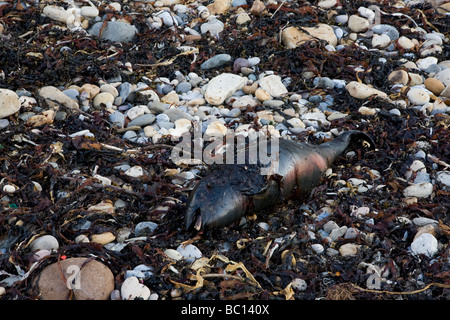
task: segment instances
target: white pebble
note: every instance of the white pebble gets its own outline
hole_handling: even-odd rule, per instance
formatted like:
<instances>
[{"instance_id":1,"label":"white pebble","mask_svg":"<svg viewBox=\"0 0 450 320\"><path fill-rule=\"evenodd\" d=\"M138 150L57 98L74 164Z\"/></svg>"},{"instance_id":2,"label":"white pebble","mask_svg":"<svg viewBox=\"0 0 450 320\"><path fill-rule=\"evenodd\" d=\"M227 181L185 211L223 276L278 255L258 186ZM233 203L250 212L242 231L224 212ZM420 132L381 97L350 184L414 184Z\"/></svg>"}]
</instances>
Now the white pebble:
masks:
<instances>
[{"instance_id":1,"label":"white pebble","mask_svg":"<svg viewBox=\"0 0 450 320\"><path fill-rule=\"evenodd\" d=\"M322 254L324 252L324 248L323 245L319 244L312 244L311 246L314 251L318 254Z\"/></svg>"},{"instance_id":2,"label":"white pebble","mask_svg":"<svg viewBox=\"0 0 450 320\"><path fill-rule=\"evenodd\" d=\"M358 245L351 243L346 243L348 244L343 244L339 249L339 253L343 256L353 256L357 255L360 245Z\"/></svg>"},{"instance_id":3,"label":"white pebble","mask_svg":"<svg viewBox=\"0 0 450 320\"><path fill-rule=\"evenodd\" d=\"M423 183L416 184L409 186L404 189L403 195L406 197L410 197L425 198L431 195L433 191L433 186L431 183L427 182L423 182Z\"/></svg>"},{"instance_id":4,"label":"white pebble","mask_svg":"<svg viewBox=\"0 0 450 320\"><path fill-rule=\"evenodd\" d=\"M18 188L12 185L11 185L8 184L3 187L3 192L8 193L10 193L11 194L16 192Z\"/></svg>"},{"instance_id":5,"label":"white pebble","mask_svg":"<svg viewBox=\"0 0 450 320\"><path fill-rule=\"evenodd\" d=\"M143 175L144 174L143 169L142 167L138 166L134 166L125 171L125 174L131 177L139 177Z\"/></svg>"},{"instance_id":6,"label":"white pebble","mask_svg":"<svg viewBox=\"0 0 450 320\"><path fill-rule=\"evenodd\" d=\"M43 236L36 238L31 244L31 251L46 250L53 251L51 250L56 250L60 247L58 241L54 236L50 235L43 235Z\"/></svg>"},{"instance_id":7,"label":"white pebble","mask_svg":"<svg viewBox=\"0 0 450 320\"><path fill-rule=\"evenodd\" d=\"M429 102L430 100L430 96L426 90L419 88L413 88L408 91L407 96L410 102L414 105L423 105Z\"/></svg>"},{"instance_id":8,"label":"white pebble","mask_svg":"<svg viewBox=\"0 0 450 320\"><path fill-rule=\"evenodd\" d=\"M437 240L432 234L428 233L423 233L423 234L416 238L411 244L411 249L413 253L413 254L418 255L423 254L431 258L433 256L438 252L438 244Z\"/></svg>"},{"instance_id":9,"label":"white pebble","mask_svg":"<svg viewBox=\"0 0 450 320\"><path fill-rule=\"evenodd\" d=\"M202 257L202 253L201 252L196 246L191 244L185 245L182 244L178 246L176 250L177 251L188 261L194 261L194 260Z\"/></svg>"},{"instance_id":10,"label":"white pebble","mask_svg":"<svg viewBox=\"0 0 450 320\"><path fill-rule=\"evenodd\" d=\"M121 287L121 292L122 300L133 300L137 298L143 299L146 300L149 298L151 293L150 289L146 286L140 283L138 278L134 276L125 279Z\"/></svg>"}]
</instances>

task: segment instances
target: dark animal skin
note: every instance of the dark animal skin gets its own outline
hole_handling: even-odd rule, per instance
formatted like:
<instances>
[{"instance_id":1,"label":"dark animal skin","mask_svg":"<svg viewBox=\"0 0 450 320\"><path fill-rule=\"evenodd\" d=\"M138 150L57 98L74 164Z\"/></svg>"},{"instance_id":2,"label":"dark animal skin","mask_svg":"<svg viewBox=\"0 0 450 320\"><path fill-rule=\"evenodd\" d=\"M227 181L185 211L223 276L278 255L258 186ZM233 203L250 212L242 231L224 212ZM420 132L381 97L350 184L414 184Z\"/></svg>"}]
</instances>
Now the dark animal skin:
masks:
<instances>
[{"instance_id":1,"label":"dark animal skin","mask_svg":"<svg viewBox=\"0 0 450 320\"><path fill-rule=\"evenodd\" d=\"M361 148L367 141L369 149L374 149L374 143L370 137L361 131L352 130L343 133L333 140L319 145L312 145L305 143L300 143L284 139L279 139L279 168L276 175L266 176L261 174L259 165L248 165L226 164L220 165L219 169L214 170L198 182L192 191L188 200L185 218L185 227L188 231L192 227L197 230L214 228L227 225L240 218L253 212L259 212L289 198L303 196L319 184L324 173L332 164L334 160L349 148Z\"/></svg>"}]
</instances>

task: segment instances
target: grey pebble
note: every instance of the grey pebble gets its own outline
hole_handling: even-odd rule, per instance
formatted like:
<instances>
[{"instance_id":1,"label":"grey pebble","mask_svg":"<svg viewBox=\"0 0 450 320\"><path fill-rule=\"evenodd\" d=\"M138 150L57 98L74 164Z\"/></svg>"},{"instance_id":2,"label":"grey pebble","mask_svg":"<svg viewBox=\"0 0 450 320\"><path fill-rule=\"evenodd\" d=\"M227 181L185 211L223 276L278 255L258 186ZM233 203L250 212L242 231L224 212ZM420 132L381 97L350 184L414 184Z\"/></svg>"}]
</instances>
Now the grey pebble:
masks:
<instances>
[{"instance_id":1,"label":"grey pebble","mask_svg":"<svg viewBox=\"0 0 450 320\"><path fill-rule=\"evenodd\" d=\"M58 121L62 121L66 120L67 116L67 112L63 111L58 111L55 116L55 120Z\"/></svg>"},{"instance_id":2,"label":"grey pebble","mask_svg":"<svg viewBox=\"0 0 450 320\"><path fill-rule=\"evenodd\" d=\"M65 93L64 94L73 99L76 100L78 99L79 93L76 89L67 89L61 92Z\"/></svg>"},{"instance_id":3,"label":"grey pebble","mask_svg":"<svg viewBox=\"0 0 450 320\"><path fill-rule=\"evenodd\" d=\"M164 111L164 113L168 116L171 122L174 122L179 119L186 119L191 120L192 118L192 116L186 113L179 108L171 108Z\"/></svg>"},{"instance_id":4,"label":"grey pebble","mask_svg":"<svg viewBox=\"0 0 450 320\"><path fill-rule=\"evenodd\" d=\"M99 36L104 39L114 42L128 42L132 41L134 37L137 33L136 27L127 23L120 21L109 21L103 29L103 22L98 22L93 25L88 31L91 35ZM111 83L112 82L116 82L118 79L112 79L116 81L112 81L109 79ZM102 29L101 37L100 34L100 29ZM121 78L117 81L121 81Z\"/></svg>"},{"instance_id":5,"label":"grey pebble","mask_svg":"<svg viewBox=\"0 0 450 320\"><path fill-rule=\"evenodd\" d=\"M333 89L334 87L334 83L330 78L326 77L317 77L313 80L313 84L318 87L321 88L326 88Z\"/></svg>"},{"instance_id":6,"label":"grey pebble","mask_svg":"<svg viewBox=\"0 0 450 320\"><path fill-rule=\"evenodd\" d=\"M122 138L126 140L135 141L137 140L137 136L136 132L132 131L127 131L123 134Z\"/></svg>"},{"instance_id":7,"label":"grey pebble","mask_svg":"<svg viewBox=\"0 0 450 320\"><path fill-rule=\"evenodd\" d=\"M176 86L175 91L180 94L182 93L186 93L192 89L192 86L190 82L184 81L182 82L181 82Z\"/></svg>"},{"instance_id":8,"label":"grey pebble","mask_svg":"<svg viewBox=\"0 0 450 320\"><path fill-rule=\"evenodd\" d=\"M400 35L397 29L394 27L390 25L384 24L381 24L373 26L372 31L377 34L387 34L391 40L392 41L393 41L399 38Z\"/></svg>"},{"instance_id":9,"label":"grey pebble","mask_svg":"<svg viewBox=\"0 0 450 320\"><path fill-rule=\"evenodd\" d=\"M0 130L1 130L8 127L9 125L9 120L7 119L0 119Z\"/></svg>"},{"instance_id":10,"label":"grey pebble","mask_svg":"<svg viewBox=\"0 0 450 320\"><path fill-rule=\"evenodd\" d=\"M201 64L201 69L206 70L216 68L225 64L231 61L232 57L228 54L219 54L212 57Z\"/></svg>"},{"instance_id":11,"label":"grey pebble","mask_svg":"<svg viewBox=\"0 0 450 320\"><path fill-rule=\"evenodd\" d=\"M132 85L128 82L123 82L118 86L119 96L124 100L122 101L126 101L126 100L132 91Z\"/></svg>"},{"instance_id":12,"label":"grey pebble","mask_svg":"<svg viewBox=\"0 0 450 320\"><path fill-rule=\"evenodd\" d=\"M125 118L124 114L118 111L117 111L113 113L109 116L109 121L115 125L120 128L124 127L125 119Z\"/></svg>"},{"instance_id":13,"label":"grey pebble","mask_svg":"<svg viewBox=\"0 0 450 320\"><path fill-rule=\"evenodd\" d=\"M134 231L136 237L145 236L147 236L153 233L153 232L157 227L158 226L156 223L149 221L145 221L137 224Z\"/></svg>"},{"instance_id":14,"label":"grey pebble","mask_svg":"<svg viewBox=\"0 0 450 320\"><path fill-rule=\"evenodd\" d=\"M145 126L150 124L154 122L156 118L155 115L148 113L150 114L145 114L129 122L127 127L136 126L144 127Z\"/></svg>"}]
</instances>

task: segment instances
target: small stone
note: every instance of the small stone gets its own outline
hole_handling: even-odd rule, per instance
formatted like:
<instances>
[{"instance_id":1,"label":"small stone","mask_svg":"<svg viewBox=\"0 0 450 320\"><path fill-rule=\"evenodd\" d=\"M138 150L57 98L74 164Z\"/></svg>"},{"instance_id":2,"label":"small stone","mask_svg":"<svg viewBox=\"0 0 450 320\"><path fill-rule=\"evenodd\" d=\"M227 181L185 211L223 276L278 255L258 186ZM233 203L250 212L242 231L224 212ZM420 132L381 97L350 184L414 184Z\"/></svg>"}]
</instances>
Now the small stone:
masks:
<instances>
[{"instance_id":1,"label":"small stone","mask_svg":"<svg viewBox=\"0 0 450 320\"><path fill-rule=\"evenodd\" d=\"M125 22L121 21L107 21L104 27L104 22L98 22L93 25L88 31L91 35L99 36L103 39L108 40L114 42L131 42L137 33L138 31L136 27ZM100 36L100 30L102 31Z\"/></svg>"},{"instance_id":2,"label":"small stone","mask_svg":"<svg viewBox=\"0 0 450 320\"><path fill-rule=\"evenodd\" d=\"M411 87L420 85L424 83L424 81L423 77L419 74L409 72L408 74L409 78L409 83L407 84Z\"/></svg>"},{"instance_id":3,"label":"small stone","mask_svg":"<svg viewBox=\"0 0 450 320\"><path fill-rule=\"evenodd\" d=\"M447 68L437 73L434 77L436 79L440 81L445 85L443 86L449 86L450 84L450 68Z\"/></svg>"},{"instance_id":4,"label":"small stone","mask_svg":"<svg viewBox=\"0 0 450 320\"><path fill-rule=\"evenodd\" d=\"M449 85L441 92L440 96L446 98L450 98L450 85Z\"/></svg>"},{"instance_id":5,"label":"small stone","mask_svg":"<svg viewBox=\"0 0 450 320\"><path fill-rule=\"evenodd\" d=\"M367 115L369 116L374 115L378 112L377 111L376 109L363 106L359 108L358 111L360 113L363 115Z\"/></svg>"},{"instance_id":6,"label":"small stone","mask_svg":"<svg viewBox=\"0 0 450 320\"><path fill-rule=\"evenodd\" d=\"M442 184L442 185L445 191L446 190L450 189L450 171L440 171L436 173L436 179L438 183Z\"/></svg>"},{"instance_id":7,"label":"small stone","mask_svg":"<svg viewBox=\"0 0 450 320\"><path fill-rule=\"evenodd\" d=\"M118 92L117 88L112 85L108 83L100 86L100 91L101 93L105 92L109 93L115 98L119 96L119 92Z\"/></svg>"},{"instance_id":8,"label":"small stone","mask_svg":"<svg viewBox=\"0 0 450 320\"><path fill-rule=\"evenodd\" d=\"M0 119L5 118L19 111L21 106L20 102L19 97L15 92L8 89L0 89Z\"/></svg>"},{"instance_id":9,"label":"small stone","mask_svg":"<svg viewBox=\"0 0 450 320\"><path fill-rule=\"evenodd\" d=\"M258 88L255 92L255 96L259 101L263 102L267 100L271 99L271 97L269 93L263 89L262 88Z\"/></svg>"},{"instance_id":10,"label":"small stone","mask_svg":"<svg viewBox=\"0 0 450 320\"><path fill-rule=\"evenodd\" d=\"M89 238L85 235L80 235L75 238L75 243L79 244L82 243L88 243L90 242Z\"/></svg>"},{"instance_id":11,"label":"small stone","mask_svg":"<svg viewBox=\"0 0 450 320\"><path fill-rule=\"evenodd\" d=\"M88 211L94 211L100 213L104 213L113 215L115 213L115 209L111 200L107 199L108 200L104 200L95 205L89 206ZM111 185L111 181L108 181L110 182L105 185ZM97 178L100 175L97 175L93 176Z\"/></svg>"},{"instance_id":12,"label":"small stone","mask_svg":"<svg viewBox=\"0 0 450 320\"><path fill-rule=\"evenodd\" d=\"M397 41L399 46L406 50L410 50L414 48L415 45L413 41L408 38L404 36L400 36Z\"/></svg>"},{"instance_id":13,"label":"small stone","mask_svg":"<svg viewBox=\"0 0 450 320\"><path fill-rule=\"evenodd\" d=\"M232 0L215 0L215 1L207 6L208 9L211 14L216 15L225 14L231 6L231 4Z\"/></svg>"},{"instance_id":14,"label":"small stone","mask_svg":"<svg viewBox=\"0 0 450 320\"><path fill-rule=\"evenodd\" d=\"M108 103L112 104L113 103L115 98L114 98L113 94L112 94L108 92L101 92L95 96L93 100L93 105L95 108L99 108L103 105L107 105Z\"/></svg>"},{"instance_id":15,"label":"small stone","mask_svg":"<svg viewBox=\"0 0 450 320\"><path fill-rule=\"evenodd\" d=\"M295 48L304 42L317 38L327 41L331 45L336 48L338 41L334 31L329 25L325 24L318 24L317 27L302 27L303 31L295 27L290 27L283 29L281 36L283 44L288 48Z\"/></svg>"},{"instance_id":16,"label":"small stone","mask_svg":"<svg viewBox=\"0 0 450 320\"><path fill-rule=\"evenodd\" d=\"M3 191L3 192L11 194L15 193L18 189L17 187L13 185L7 184L8 185L4 185L2 189Z\"/></svg>"},{"instance_id":17,"label":"small stone","mask_svg":"<svg viewBox=\"0 0 450 320\"><path fill-rule=\"evenodd\" d=\"M85 91L89 93L89 98L92 99L99 93L100 93L100 89L98 86L90 84L84 84L81 88L81 92Z\"/></svg>"},{"instance_id":18,"label":"small stone","mask_svg":"<svg viewBox=\"0 0 450 320\"><path fill-rule=\"evenodd\" d=\"M55 100L63 105L68 108L76 110L80 108L78 102L73 99L72 99L63 93L57 88L53 86L46 86L41 88L38 92L38 96L52 106L54 106L54 104L48 100Z\"/></svg>"},{"instance_id":19,"label":"small stone","mask_svg":"<svg viewBox=\"0 0 450 320\"><path fill-rule=\"evenodd\" d=\"M225 64L226 64L231 61L232 57L230 55L226 54L219 54L212 57L201 64L201 69L206 70L216 68Z\"/></svg>"},{"instance_id":20,"label":"small stone","mask_svg":"<svg viewBox=\"0 0 450 320\"><path fill-rule=\"evenodd\" d=\"M235 92L240 89L244 86L246 82L246 78L233 74L227 73L223 73L218 76L214 77L208 84L204 95L207 102L213 105L218 105L222 104L225 99L229 97Z\"/></svg>"},{"instance_id":21,"label":"small stone","mask_svg":"<svg viewBox=\"0 0 450 320\"><path fill-rule=\"evenodd\" d=\"M325 9L329 9L337 5L337 0L320 0L317 5L322 8Z\"/></svg>"},{"instance_id":22,"label":"small stone","mask_svg":"<svg viewBox=\"0 0 450 320\"><path fill-rule=\"evenodd\" d=\"M322 254L323 253L325 249L324 249L323 245L319 244L312 244L311 246L314 251L318 254Z\"/></svg>"},{"instance_id":23,"label":"small stone","mask_svg":"<svg viewBox=\"0 0 450 320\"><path fill-rule=\"evenodd\" d=\"M86 18L91 19L92 19L98 16L99 15L99 11L96 7L92 6L83 6L80 11L81 15Z\"/></svg>"},{"instance_id":24,"label":"small stone","mask_svg":"<svg viewBox=\"0 0 450 320\"><path fill-rule=\"evenodd\" d=\"M238 58L234 61L233 66L233 71L237 73L237 72L241 71L242 68L246 67L250 67L250 63L247 59L243 58Z\"/></svg>"},{"instance_id":25,"label":"small stone","mask_svg":"<svg viewBox=\"0 0 450 320\"><path fill-rule=\"evenodd\" d=\"M432 225L436 225L436 227L439 223L437 220L424 217L418 217L413 219L413 222L416 226L420 226L419 227L431 224Z\"/></svg>"},{"instance_id":26,"label":"small stone","mask_svg":"<svg viewBox=\"0 0 450 320\"><path fill-rule=\"evenodd\" d=\"M399 33L398 31L394 26L385 24L377 24L372 27L372 31L376 34L380 34L379 35L383 34L387 34L391 40L392 41L397 40L399 37Z\"/></svg>"},{"instance_id":27,"label":"small stone","mask_svg":"<svg viewBox=\"0 0 450 320\"><path fill-rule=\"evenodd\" d=\"M123 128L124 126L125 120L125 116L120 112L116 111L109 116L109 121L113 124L120 128Z\"/></svg>"},{"instance_id":28,"label":"small stone","mask_svg":"<svg viewBox=\"0 0 450 320\"><path fill-rule=\"evenodd\" d=\"M47 5L43 10L43 14L47 16L48 18L64 23L68 23L69 19L72 14L67 10L62 7L61 7L54 5Z\"/></svg>"},{"instance_id":29,"label":"small stone","mask_svg":"<svg viewBox=\"0 0 450 320\"><path fill-rule=\"evenodd\" d=\"M178 251L186 260L191 262L202 257L202 253L201 252L196 246L191 244L185 245L182 244L177 247L176 251Z\"/></svg>"},{"instance_id":30,"label":"small stone","mask_svg":"<svg viewBox=\"0 0 450 320\"><path fill-rule=\"evenodd\" d=\"M434 57L428 57L417 60L416 63L417 67L421 70L424 71L430 67L430 66L438 63L438 58Z\"/></svg>"},{"instance_id":31,"label":"small stone","mask_svg":"<svg viewBox=\"0 0 450 320\"><path fill-rule=\"evenodd\" d=\"M258 101L251 95L244 95L235 100L232 104L233 109L234 108L237 108L243 110L247 109L247 107L255 107L258 103Z\"/></svg>"},{"instance_id":32,"label":"small stone","mask_svg":"<svg viewBox=\"0 0 450 320\"><path fill-rule=\"evenodd\" d=\"M158 17L163 21L164 25L169 26L167 27L177 26L178 24L178 23L174 16L168 11L164 11L160 13L156 16Z\"/></svg>"},{"instance_id":33,"label":"small stone","mask_svg":"<svg viewBox=\"0 0 450 320\"><path fill-rule=\"evenodd\" d=\"M430 100L430 95L424 90L420 88L413 88L408 91L407 96L410 102L414 105L423 105L429 102Z\"/></svg>"},{"instance_id":34,"label":"small stone","mask_svg":"<svg viewBox=\"0 0 450 320\"><path fill-rule=\"evenodd\" d=\"M375 35L377 34L375 34L372 39L372 47L375 48L384 48L388 46L390 44L391 40L387 34Z\"/></svg>"},{"instance_id":35,"label":"small stone","mask_svg":"<svg viewBox=\"0 0 450 320\"><path fill-rule=\"evenodd\" d=\"M122 137L124 140L128 140L133 141L133 142L137 140L137 133L134 131L132 131L132 128L137 128L134 130L137 130L136 131L141 129L141 127L135 127L129 128L131 127L127 127L126 131ZM118 131L119 133L119 130Z\"/></svg>"},{"instance_id":36,"label":"small stone","mask_svg":"<svg viewBox=\"0 0 450 320\"><path fill-rule=\"evenodd\" d=\"M56 262L45 267L38 276L37 282L41 300L68 300L71 296L71 290L76 300L107 300L114 289L114 277L110 269L100 262L96 260L88 260L88 258L81 257L79 258L70 258ZM62 274L67 281L63 281Z\"/></svg>"},{"instance_id":37,"label":"small stone","mask_svg":"<svg viewBox=\"0 0 450 320\"><path fill-rule=\"evenodd\" d=\"M174 260L177 261L182 259L184 257L179 252L173 249L166 249L164 252L169 258Z\"/></svg>"},{"instance_id":38,"label":"small stone","mask_svg":"<svg viewBox=\"0 0 450 320\"><path fill-rule=\"evenodd\" d=\"M95 234L91 235L91 241L103 245L107 244L115 240L116 237L115 236L112 232L106 232L99 234Z\"/></svg>"},{"instance_id":39,"label":"small stone","mask_svg":"<svg viewBox=\"0 0 450 320\"><path fill-rule=\"evenodd\" d=\"M332 229L330 233L330 236L333 241L337 241L339 238L344 236L348 228L347 226L343 226L339 228Z\"/></svg>"},{"instance_id":40,"label":"small stone","mask_svg":"<svg viewBox=\"0 0 450 320\"><path fill-rule=\"evenodd\" d=\"M436 236L436 229L435 225L431 224L427 224L427 225L422 226L417 229L417 232L415 236L414 237L413 241L414 241L423 234L425 233L429 233L434 236Z\"/></svg>"},{"instance_id":41,"label":"small stone","mask_svg":"<svg viewBox=\"0 0 450 320\"><path fill-rule=\"evenodd\" d=\"M360 245L357 245L352 243L348 243L343 245L339 248L339 253L343 256L356 256L358 252Z\"/></svg>"},{"instance_id":42,"label":"small stone","mask_svg":"<svg viewBox=\"0 0 450 320\"><path fill-rule=\"evenodd\" d=\"M142 127L144 127L151 124L155 121L156 117L156 116L150 113L146 114L145 114L138 117L129 122L127 127L137 126Z\"/></svg>"},{"instance_id":43,"label":"small stone","mask_svg":"<svg viewBox=\"0 0 450 320\"><path fill-rule=\"evenodd\" d=\"M35 239L31 244L31 251L34 252L40 250L46 250L50 251L59 249L59 244L57 239L54 236L50 235L45 235Z\"/></svg>"},{"instance_id":44,"label":"small stone","mask_svg":"<svg viewBox=\"0 0 450 320\"><path fill-rule=\"evenodd\" d=\"M367 19L360 17L356 15L351 15L349 18L348 22L348 26L350 29L352 31L357 33L366 31L369 27L369 22Z\"/></svg>"},{"instance_id":45,"label":"small stone","mask_svg":"<svg viewBox=\"0 0 450 320\"><path fill-rule=\"evenodd\" d=\"M205 132L206 135L210 137L220 137L225 136L227 132L227 128L219 121L215 121L211 123L210 123L207 128Z\"/></svg>"},{"instance_id":46,"label":"small stone","mask_svg":"<svg viewBox=\"0 0 450 320\"><path fill-rule=\"evenodd\" d=\"M138 278L134 276L125 279L121 287L121 294L122 300L133 300L137 299L148 300L151 294L151 293L150 289L146 286L140 283Z\"/></svg>"},{"instance_id":47,"label":"small stone","mask_svg":"<svg viewBox=\"0 0 450 320\"><path fill-rule=\"evenodd\" d=\"M307 285L306 281L300 278L295 278L291 283L292 288L299 291L305 291L307 289Z\"/></svg>"},{"instance_id":48,"label":"small stone","mask_svg":"<svg viewBox=\"0 0 450 320\"><path fill-rule=\"evenodd\" d=\"M351 227L353 228L348 228L344 236L344 239L355 239L360 233L360 231L356 228Z\"/></svg>"},{"instance_id":49,"label":"small stone","mask_svg":"<svg viewBox=\"0 0 450 320\"><path fill-rule=\"evenodd\" d=\"M366 99L369 97L374 95L383 98L387 98L387 94L386 93L371 87L365 84L357 82L358 81L352 81L346 85L346 89L352 97L359 99Z\"/></svg>"},{"instance_id":50,"label":"small stone","mask_svg":"<svg viewBox=\"0 0 450 320\"><path fill-rule=\"evenodd\" d=\"M288 91L284 85L281 80L281 77L276 75L270 75L263 78L259 81L259 86L268 93L274 98L280 97L288 93Z\"/></svg>"},{"instance_id":51,"label":"small stone","mask_svg":"<svg viewBox=\"0 0 450 320\"><path fill-rule=\"evenodd\" d=\"M438 244L437 240L432 234L428 233L424 233L417 237L411 244L411 251L416 255L422 255L422 254L427 256L430 258L434 256L438 251Z\"/></svg>"},{"instance_id":52,"label":"small stone","mask_svg":"<svg viewBox=\"0 0 450 320\"><path fill-rule=\"evenodd\" d=\"M432 184L428 182L423 182L425 183L414 184L405 188L403 194L406 197L411 197L424 198L428 197L432 194L433 190L433 186Z\"/></svg>"},{"instance_id":53,"label":"small stone","mask_svg":"<svg viewBox=\"0 0 450 320\"><path fill-rule=\"evenodd\" d=\"M149 221L145 221L137 224L134 231L136 237L147 236L151 235L158 225L156 223Z\"/></svg>"},{"instance_id":54,"label":"small stone","mask_svg":"<svg viewBox=\"0 0 450 320\"><path fill-rule=\"evenodd\" d=\"M390 83L407 85L409 81L409 76L407 72L403 70L398 70L391 72L388 76L388 80Z\"/></svg>"},{"instance_id":55,"label":"small stone","mask_svg":"<svg viewBox=\"0 0 450 320\"><path fill-rule=\"evenodd\" d=\"M128 176L136 178L141 177L144 173L143 168L140 166L134 166L123 172Z\"/></svg>"},{"instance_id":56,"label":"small stone","mask_svg":"<svg viewBox=\"0 0 450 320\"><path fill-rule=\"evenodd\" d=\"M264 2L260 0L255 0L252 5L251 9L250 10L251 14L258 15L262 14L266 8Z\"/></svg>"},{"instance_id":57,"label":"small stone","mask_svg":"<svg viewBox=\"0 0 450 320\"><path fill-rule=\"evenodd\" d=\"M238 14L236 18L236 24L241 25L243 25L251 21L252 20L250 16L245 12L241 12L243 13Z\"/></svg>"},{"instance_id":58,"label":"small stone","mask_svg":"<svg viewBox=\"0 0 450 320\"><path fill-rule=\"evenodd\" d=\"M202 24L200 28L202 34L206 34L208 31L212 36L216 37L219 37L220 31L221 33L224 29L224 24L216 18Z\"/></svg>"},{"instance_id":59,"label":"small stone","mask_svg":"<svg viewBox=\"0 0 450 320\"><path fill-rule=\"evenodd\" d=\"M331 233L332 230L336 229L340 228L339 227L336 222L335 222L331 220L329 221L323 225L323 229L328 233Z\"/></svg>"},{"instance_id":60,"label":"small stone","mask_svg":"<svg viewBox=\"0 0 450 320\"><path fill-rule=\"evenodd\" d=\"M424 83L426 88L431 91L431 92L437 96L439 96L445 88L444 84L439 80L435 78L427 78Z\"/></svg>"}]
</instances>

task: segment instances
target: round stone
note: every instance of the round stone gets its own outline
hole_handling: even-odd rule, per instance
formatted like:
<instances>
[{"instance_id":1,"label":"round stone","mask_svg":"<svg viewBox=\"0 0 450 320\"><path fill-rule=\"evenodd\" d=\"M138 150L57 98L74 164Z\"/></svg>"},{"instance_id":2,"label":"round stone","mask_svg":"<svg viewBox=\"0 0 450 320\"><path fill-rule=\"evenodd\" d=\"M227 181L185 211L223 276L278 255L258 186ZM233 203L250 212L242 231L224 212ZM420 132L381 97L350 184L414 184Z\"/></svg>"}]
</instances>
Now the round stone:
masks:
<instances>
[{"instance_id":1,"label":"round stone","mask_svg":"<svg viewBox=\"0 0 450 320\"><path fill-rule=\"evenodd\" d=\"M425 182L423 183L414 184L405 188L403 193L405 197L410 197L425 198L431 195L433 191L433 186L430 182Z\"/></svg>"},{"instance_id":2,"label":"round stone","mask_svg":"<svg viewBox=\"0 0 450 320\"><path fill-rule=\"evenodd\" d=\"M407 97L411 103L411 104L416 105L424 105L424 104L429 102L430 100L430 95L424 90L420 88L413 88L408 91L407 96Z\"/></svg>"},{"instance_id":3,"label":"round stone","mask_svg":"<svg viewBox=\"0 0 450 320\"><path fill-rule=\"evenodd\" d=\"M409 77L407 72L403 70L398 70L391 72L388 76L388 81L391 83L398 84L402 84L407 85L409 81Z\"/></svg>"},{"instance_id":4,"label":"round stone","mask_svg":"<svg viewBox=\"0 0 450 320\"><path fill-rule=\"evenodd\" d=\"M146 286L140 283L138 278L134 276L131 276L124 280L121 287L121 294L122 300L130 300L141 299L146 300L150 297L151 293L150 289Z\"/></svg>"},{"instance_id":5,"label":"round stone","mask_svg":"<svg viewBox=\"0 0 450 320\"><path fill-rule=\"evenodd\" d=\"M135 236L138 237L151 235L156 228L157 228L157 224L153 222L149 221L145 221L137 224L135 228Z\"/></svg>"},{"instance_id":6,"label":"round stone","mask_svg":"<svg viewBox=\"0 0 450 320\"><path fill-rule=\"evenodd\" d=\"M398 45L404 49L406 50L410 50L414 48L414 42L408 38L404 36L400 36L398 40Z\"/></svg>"},{"instance_id":7,"label":"round stone","mask_svg":"<svg viewBox=\"0 0 450 320\"><path fill-rule=\"evenodd\" d=\"M432 234L428 233L424 233L417 237L411 244L411 250L414 254L419 255L423 254L431 258L433 256L438 252L438 244L437 240Z\"/></svg>"},{"instance_id":8,"label":"round stone","mask_svg":"<svg viewBox=\"0 0 450 320\"><path fill-rule=\"evenodd\" d=\"M107 92L101 92L95 96L93 100L93 106L97 108L101 107L101 105L106 105L108 102L112 104L114 101L114 97L111 93Z\"/></svg>"},{"instance_id":9,"label":"round stone","mask_svg":"<svg viewBox=\"0 0 450 320\"><path fill-rule=\"evenodd\" d=\"M432 92L436 95L439 96L445 88L444 84L439 80L435 78L427 78L424 83L426 88Z\"/></svg>"},{"instance_id":10,"label":"round stone","mask_svg":"<svg viewBox=\"0 0 450 320\"><path fill-rule=\"evenodd\" d=\"M53 251L51 250L56 250L59 248L59 244L57 239L54 236L50 235L45 235L35 239L31 244L31 251L46 250Z\"/></svg>"},{"instance_id":11,"label":"round stone","mask_svg":"<svg viewBox=\"0 0 450 320\"><path fill-rule=\"evenodd\" d=\"M388 46L390 44L391 40L387 34L383 34L379 35L375 34L372 39L372 47L377 48L384 48Z\"/></svg>"},{"instance_id":12,"label":"round stone","mask_svg":"<svg viewBox=\"0 0 450 320\"><path fill-rule=\"evenodd\" d=\"M360 17L356 15L351 15L348 21L348 25L351 31L355 32L357 33L366 31L369 27L369 22L367 19Z\"/></svg>"},{"instance_id":13,"label":"round stone","mask_svg":"<svg viewBox=\"0 0 450 320\"><path fill-rule=\"evenodd\" d=\"M46 300L68 300L71 296L71 289L76 300L105 300L109 299L110 294L114 289L114 277L110 269L100 262L95 260L91 260L87 258L82 257L80 258L71 258L51 264L44 268L38 277L37 282L41 299Z\"/></svg>"}]
</instances>

